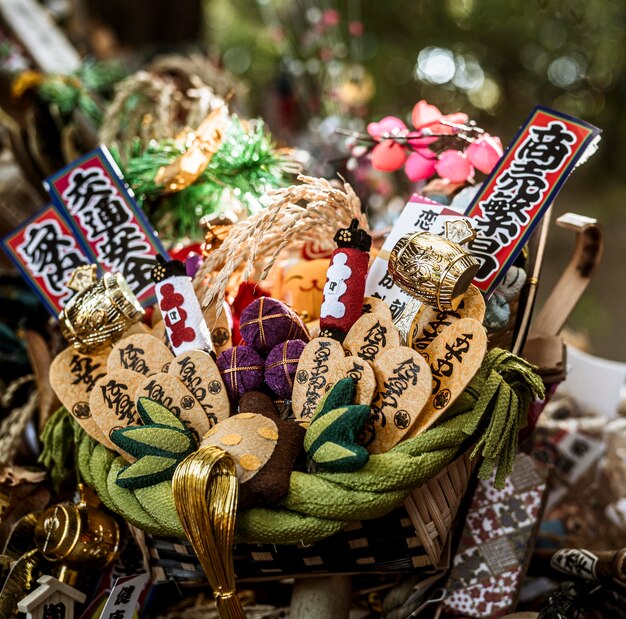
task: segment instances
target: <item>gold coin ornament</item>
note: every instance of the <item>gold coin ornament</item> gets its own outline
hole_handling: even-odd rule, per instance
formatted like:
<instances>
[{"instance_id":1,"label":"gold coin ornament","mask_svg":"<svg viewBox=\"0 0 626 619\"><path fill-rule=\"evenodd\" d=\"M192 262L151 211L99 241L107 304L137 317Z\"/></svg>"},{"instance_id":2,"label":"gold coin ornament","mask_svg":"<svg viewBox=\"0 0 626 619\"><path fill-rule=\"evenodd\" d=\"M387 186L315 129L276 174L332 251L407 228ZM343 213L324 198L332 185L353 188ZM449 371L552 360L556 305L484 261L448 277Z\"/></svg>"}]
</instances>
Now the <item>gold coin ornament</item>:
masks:
<instances>
[{"instance_id":1,"label":"gold coin ornament","mask_svg":"<svg viewBox=\"0 0 626 619\"><path fill-rule=\"evenodd\" d=\"M184 423L186 427L194 433L198 440L209 430L213 424L200 403L180 379L173 375L164 373L158 373L148 377L144 377L134 395L135 402L140 398L147 398L159 403L171 412Z\"/></svg>"},{"instance_id":2,"label":"gold coin ornament","mask_svg":"<svg viewBox=\"0 0 626 619\"><path fill-rule=\"evenodd\" d=\"M417 422L411 431L410 436L416 436L433 425L464 390L480 368L487 350L487 334L481 323L471 318L464 318L458 320L446 328L421 354L429 365L432 376L432 389L429 399L420 414Z\"/></svg>"},{"instance_id":3,"label":"gold coin ornament","mask_svg":"<svg viewBox=\"0 0 626 619\"><path fill-rule=\"evenodd\" d=\"M443 311L424 305L414 321L411 333L411 348L420 351L425 350L444 329L460 319L465 318L473 318L482 324L485 314L485 302L480 290L471 284L456 310Z\"/></svg>"},{"instance_id":4,"label":"gold coin ornament","mask_svg":"<svg viewBox=\"0 0 626 619\"><path fill-rule=\"evenodd\" d=\"M97 381L90 395L89 404L93 418L102 432L103 436L101 441L103 445L119 453L130 461L134 460L129 454L125 453L110 440L110 433L117 429L142 424L135 405L135 394L145 379L144 375L125 369L121 369L108 373Z\"/></svg>"},{"instance_id":5,"label":"gold coin ornament","mask_svg":"<svg viewBox=\"0 0 626 619\"><path fill-rule=\"evenodd\" d=\"M377 396L372 405L371 415L367 423L364 444L370 452L377 454L386 452L403 439L408 437L431 393L431 369L420 354L410 348L400 346L388 350L372 364L377 383Z\"/></svg>"},{"instance_id":6,"label":"gold coin ornament","mask_svg":"<svg viewBox=\"0 0 626 619\"><path fill-rule=\"evenodd\" d=\"M229 417L230 413L230 405L228 395L219 371L215 362L209 354L203 351L196 350L187 352L177 356L169 366L168 373L180 380L199 402L212 426Z\"/></svg>"},{"instance_id":7,"label":"gold coin ornament","mask_svg":"<svg viewBox=\"0 0 626 619\"><path fill-rule=\"evenodd\" d=\"M357 356L365 361L373 363L387 350L398 347L400 343L398 331L391 320L379 314L372 313L361 316L352 326L343 342L344 349L352 355Z\"/></svg>"},{"instance_id":8,"label":"gold coin ornament","mask_svg":"<svg viewBox=\"0 0 626 619\"><path fill-rule=\"evenodd\" d=\"M387 320L391 321L393 320L390 308L383 300L376 297L365 297L363 303L363 314L376 314L381 316Z\"/></svg>"},{"instance_id":9,"label":"gold coin ornament","mask_svg":"<svg viewBox=\"0 0 626 619\"><path fill-rule=\"evenodd\" d=\"M148 376L161 372L167 372L170 362L175 358L168 347L151 334L134 334L120 340L113 348L108 358L107 365L109 371L120 369L127 369L143 375Z\"/></svg>"},{"instance_id":10,"label":"gold coin ornament","mask_svg":"<svg viewBox=\"0 0 626 619\"><path fill-rule=\"evenodd\" d=\"M97 441L102 442L103 434L92 415L89 402L91 393L99 379L105 376L107 372L107 359L110 352L109 347L97 353L84 355L80 353L73 347L68 347L55 357L50 367L49 377L52 388L63 405L86 432Z\"/></svg>"},{"instance_id":11,"label":"gold coin ornament","mask_svg":"<svg viewBox=\"0 0 626 619\"><path fill-rule=\"evenodd\" d=\"M332 338L316 338L307 343L300 357L296 373L292 395L292 407L296 418L309 419L314 415L319 400L328 390L334 379L332 373L337 364L344 359L345 353L340 343Z\"/></svg>"},{"instance_id":12,"label":"gold coin ornament","mask_svg":"<svg viewBox=\"0 0 626 619\"><path fill-rule=\"evenodd\" d=\"M121 274L105 273L101 279L97 281L93 265L89 267L80 267L76 271L83 269L89 270L88 276L80 279L76 286L79 291L71 298L59 315L59 325L64 336L75 349L84 354L107 348L119 340L131 325L137 322L142 318L144 311Z\"/></svg>"}]
</instances>

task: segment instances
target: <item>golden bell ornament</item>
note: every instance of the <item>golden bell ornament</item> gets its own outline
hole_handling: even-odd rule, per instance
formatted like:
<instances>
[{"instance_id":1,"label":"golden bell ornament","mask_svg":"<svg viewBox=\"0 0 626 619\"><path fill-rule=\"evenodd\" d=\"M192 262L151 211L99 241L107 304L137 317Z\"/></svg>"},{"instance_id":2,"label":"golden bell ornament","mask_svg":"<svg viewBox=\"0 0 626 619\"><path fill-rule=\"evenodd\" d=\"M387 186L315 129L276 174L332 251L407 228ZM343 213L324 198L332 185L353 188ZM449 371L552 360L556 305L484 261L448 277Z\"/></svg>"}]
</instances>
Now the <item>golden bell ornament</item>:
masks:
<instances>
[{"instance_id":1,"label":"golden bell ornament","mask_svg":"<svg viewBox=\"0 0 626 619\"><path fill-rule=\"evenodd\" d=\"M35 528L35 542L38 548L49 561L60 562L73 569L102 569L111 563L117 555L120 543L120 529L114 518L100 510L83 502L77 504L67 502L51 506L41 514Z\"/></svg>"},{"instance_id":2,"label":"golden bell ornament","mask_svg":"<svg viewBox=\"0 0 626 619\"><path fill-rule=\"evenodd\" d=\"M118 341L129 327L140 320L144 313L143 309L121 274L106 273L99 281L95 277L95 267L79 267L73 277L77 284L78 293L73 296L59 315L59 322L62 333L71 345L81 353L86 354L111 345Z\"/></svg>"}]
</instances>

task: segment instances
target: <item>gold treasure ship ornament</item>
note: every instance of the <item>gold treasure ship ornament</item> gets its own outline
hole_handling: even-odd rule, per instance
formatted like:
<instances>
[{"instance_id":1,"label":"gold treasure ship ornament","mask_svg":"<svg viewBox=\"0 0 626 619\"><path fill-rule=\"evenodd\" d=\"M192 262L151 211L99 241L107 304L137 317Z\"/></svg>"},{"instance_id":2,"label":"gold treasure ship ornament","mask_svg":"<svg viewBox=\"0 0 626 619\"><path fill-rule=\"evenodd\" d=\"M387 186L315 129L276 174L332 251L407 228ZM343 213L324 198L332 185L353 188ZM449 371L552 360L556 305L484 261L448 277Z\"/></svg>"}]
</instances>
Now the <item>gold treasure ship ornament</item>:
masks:
<instances>
[{"instance_id":1,"label":"gold treasure ship ornament","mask_svg":"<svg viewBox=\"0 0 626 619\"><path fill-rule=\"evenodd\" d=\"M127 329L142 318L144 310L120 273L105 273L101 279L97 279L95 265L77 268L73 274L68 286L76 292L59 315L59 322L62 333L70 344L81 353L86 354L113 344L120 339Z\"/></svg>"},{"instance_id":2,"label":"gold treasure ship ornament","mask_svg":"<svg viewBox=\"0 0 626 619\"><path fill-rule=\"evenodd\" d=\"M423 303L442 311L456 311L480 266L478 260L460 246L475 238L476 232L467 218L445 222L445 236L440 236L427 232L417 232L408 234L402 237L391 250L388 263L388 270L395 284L412 297L404 311L395 322L404 344L410 341L410 330Z\"/></svg>"}]
</instances>

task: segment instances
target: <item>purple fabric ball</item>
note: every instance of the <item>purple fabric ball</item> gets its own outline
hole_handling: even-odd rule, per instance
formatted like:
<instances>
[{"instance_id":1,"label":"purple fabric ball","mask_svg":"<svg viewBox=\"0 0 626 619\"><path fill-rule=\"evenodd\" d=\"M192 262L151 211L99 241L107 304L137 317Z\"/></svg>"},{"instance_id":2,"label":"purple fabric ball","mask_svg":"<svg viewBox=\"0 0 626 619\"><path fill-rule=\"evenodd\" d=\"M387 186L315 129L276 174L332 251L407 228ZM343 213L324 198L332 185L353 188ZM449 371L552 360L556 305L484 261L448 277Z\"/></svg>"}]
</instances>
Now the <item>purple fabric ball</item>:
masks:
<instances>
[{"instance_id":1,"label":"purple fabric ball","mask_svg":"<svg viewBox=\"0 0 626 619\"><path fill-rule=\"evenodd\" d=\"M310 338L306 329L298 315L285 304L275 299L267 297L262 297L255 300L242 311L240 319L240 332L246 344L260 353L265 355L277 345L288 340L298 339L308 342Z\"/></svg>"},{"instance_id":2,"label":"purple fabric ball","mask_svg":"<svg viewBox=\"0 0 626 619\"><path fill-rule=\"evenodd\" d=\"M216 362L231 401L236 403L241 396L247 392L257 390L263 386L264 362L261 356L253 349L243 344L226 350L219 355Z\"/></svg>"},{"instance_id":3,"label":"purple fabric ball","mask_svg":"<svg viewBox=\"0 0 626 619\"><path fill-rule=\"evenodd\" d=\"M287 399L291 399L293 386L293 382L297 369L299 359L306 345L305 342L299 339L288 340L275 346L268 355L265 364L265 382L277 396Z\"/></svg>"}]
</instances>

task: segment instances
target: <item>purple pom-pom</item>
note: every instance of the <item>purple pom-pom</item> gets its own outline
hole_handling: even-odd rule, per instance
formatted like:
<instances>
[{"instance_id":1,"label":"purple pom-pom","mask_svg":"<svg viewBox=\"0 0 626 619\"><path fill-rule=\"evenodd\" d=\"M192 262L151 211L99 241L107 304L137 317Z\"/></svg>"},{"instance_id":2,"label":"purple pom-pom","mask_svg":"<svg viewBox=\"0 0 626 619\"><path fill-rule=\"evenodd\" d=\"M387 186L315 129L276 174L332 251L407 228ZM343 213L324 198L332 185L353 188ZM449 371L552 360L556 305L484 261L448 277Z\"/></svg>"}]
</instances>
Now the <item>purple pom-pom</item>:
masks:
<instances>
[{"instance_id":1,"label":"purple pom-pom","mask_svg":"<svg viewBox=\"0 0 626 619\"><path fill-rule=\"evenodd\" d=\"M285 304L275 299L267 297L262 297L255 300L242 311L240 319L240 333L247 345L253 348L262 354L266 354L277 345L288 340L298 339L308 342L310 338L306 329L298 315Z\"/></svg>"},{"instance_id":2,"label":"purple pom-pom","mask_svg":"<svg viewBox=\"0 0 626 619\"><path fill-rule=\"evenodd\" d=\"M291 399L294 378L297 370L299 359L306 345L304 341L297 339L293 340L288 340L275 346L268 355L265 364L265 382L276 395L283 398Z\"/></svg>"},{"instance_id":3,"label":"purple pom-pom","mask_svg":"<svg viewBox=\"0 0 626 619\"><path fill-rule=\"evenodd\" d=\"M264 362L261 356L253 349L243 344L226 350L219 355L216 362L230 398L232 402L236 402L246 392L257 390L263 386Z\"/></svg>"}]
</instances>

